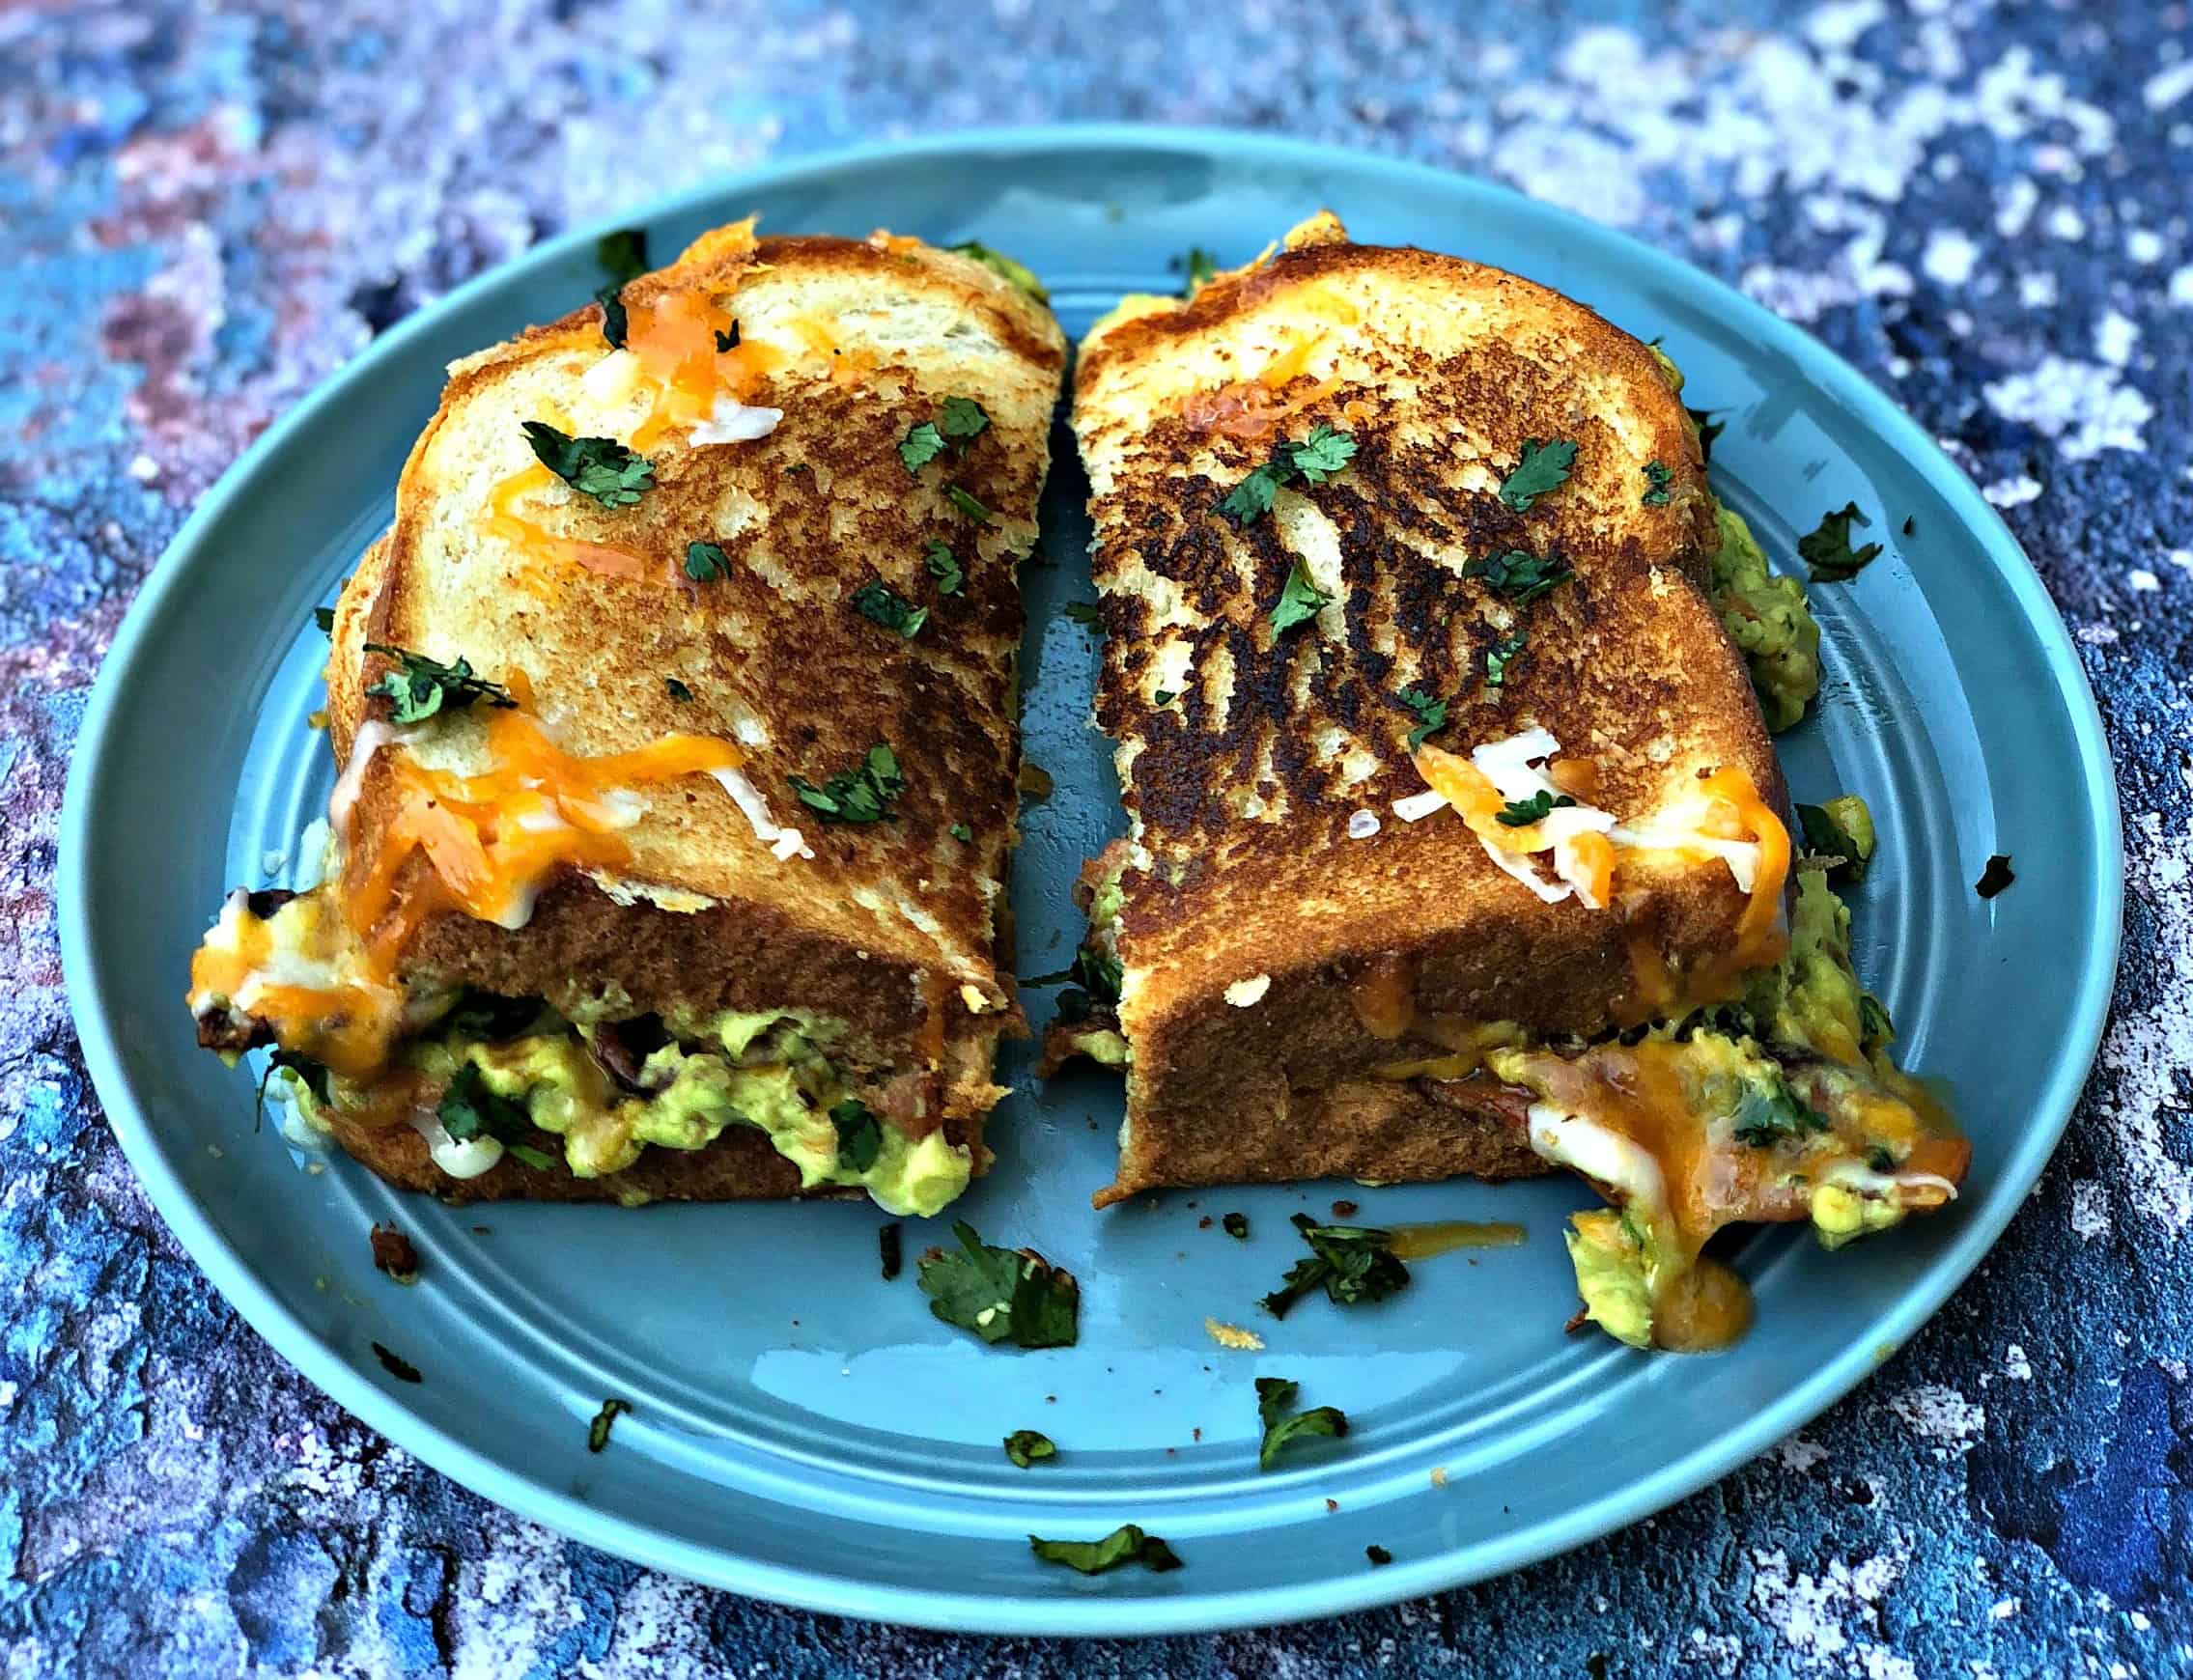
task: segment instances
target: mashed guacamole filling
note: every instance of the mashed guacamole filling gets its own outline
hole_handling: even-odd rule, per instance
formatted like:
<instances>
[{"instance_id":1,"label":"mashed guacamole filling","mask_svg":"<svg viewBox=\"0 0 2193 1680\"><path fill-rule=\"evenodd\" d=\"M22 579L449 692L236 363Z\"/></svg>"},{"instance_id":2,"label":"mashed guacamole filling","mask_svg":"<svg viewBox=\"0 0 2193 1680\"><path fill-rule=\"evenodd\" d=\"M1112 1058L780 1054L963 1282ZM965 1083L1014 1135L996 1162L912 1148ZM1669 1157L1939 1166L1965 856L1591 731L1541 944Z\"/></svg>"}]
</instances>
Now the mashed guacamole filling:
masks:
<instances>
[{"instance_id":1,"label":"mashed guacamole filling","mask_svg":"<svg viewBox=\"0 0 2193 1680\"><path fill-rule=\"evenodd\" d=\"M1712 601L1728 633L1743 655L1769 729L1777 734L1796 724L1820 686L1819 630L1809 607L1803 584L1796 578L1771 574L1763 551L1741 516L1716 504L1720 542L1710 560Z\"/></svg>"},{"instance_id":2,"label":"mashed guacamole filling","mask_svg":"<svg viewBox=\"0 0 2193 1680\"><path fill-rule=\"evenodd\" d=\"M756 1128L799 1169L802 1190L858 1187L891 1214L928 1217L966 1190L972 1155L935 1127L917 1139L867 1105L891 1078L855 1053L843 1024L791 1010L670 1020L636 1015L625 995L564 1000L569 1009L466 990L426 994L363 979L324 890L233 896L195 965L191 1004L203 1041L228 1054L275 1042L275 1068L306 1122L325 1134L337 1120L371 1129L408 1124L421 1134L437 1168L457 1179L476 1178L510 1157L538 1171L561 1167L579 1179L609 1178L633 1165L647 1147L699 1151L733 1125Z\"/></svg>"},{"instance_id":3,"label":"mashed guacamole filling","mask_svg":"<svg viewBox=\"0 0 2193 1680\"><path fill-rule=\"evenodd\" d=\"M1729 635L1742 653L1770 731L1779 733L1797 724L1820 685L1819 632L1799 579L1772 574L1763 552L1743 518L1715 502L1720 541L1709 561L1712 602ZM1679 368L1656 344L1647 346L1672 391L1680 394L1685 383Z\"/></svg>"},{"instance_id":4,"label":"mashed guacamole filling","mask_svg":"<svg viewBox=\"0 0 2193 1680\"><path fill-rule=\"evenodd\" d=\"M1087 887L1087 931L1071 971L1078 983L1060 994L1055 1019L1045 1034L1045 1053L1038 1072L1044 1078L1074 1057L1084 1056L1105 1066L1124 1070L1132 1066L1131 1047L1118 1025L1117 1013L1121 969L1117 946L1117 919L1125 900L1119 880L1129 860L1125 848L1117 848L1101 860L1104 866Z\"/></svg>"},{"instance_id":5,"label":"mashed guacamole filling","mask_svg":"<svg viewBox=\"0 0 2193 1680\"><path fill-rule=\"evenodd\" d=\"M1728 1345L1749 1323L1750 1298L1736 1275L1701 1251L1715 1233L1729 1223L1808 1219L1830 1249L1954 1199L1970 1152L1926 1091L1897 1068L1887 1052L1894 1031L1881 1005L1861 989L1848 962L1849 914L1817 869L1799 873L1788 955L1756 978L1741 1001L1567 1055L1521 1046L1489 1049L1484 1059L1495 1076L1532 1094L1527 1124L1535 1152L1589 1178L1615 1206L1575 1216L1566 1239L1587 1318L1631 1345L1696 1351Z\"/></svg>"}]
</instances>

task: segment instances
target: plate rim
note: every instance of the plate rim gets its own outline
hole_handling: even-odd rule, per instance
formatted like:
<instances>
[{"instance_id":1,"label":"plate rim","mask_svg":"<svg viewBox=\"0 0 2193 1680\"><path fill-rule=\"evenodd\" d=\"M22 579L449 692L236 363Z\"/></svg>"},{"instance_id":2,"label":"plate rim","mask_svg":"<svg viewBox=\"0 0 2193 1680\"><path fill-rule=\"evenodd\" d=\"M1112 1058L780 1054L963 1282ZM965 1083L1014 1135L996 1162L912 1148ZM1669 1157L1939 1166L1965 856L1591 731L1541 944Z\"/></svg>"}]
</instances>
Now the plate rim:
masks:
<instances>
[{"instance_id":1,"label":"plate rim","mask_svg":"<svg viewBox=\"0 0 2193 1680\"><path fill-rule=\"evenodd\" d=\"M2066 627L2033 563L1999 513L1919 423L1830 347L1705 270L1626 233L1479 176L1328 143L1208 126L1095 123L982 127L861 144L752 166L571 229L468 280L377 338L262 432L198 502L140 585L101 662L72 747L58 833L54 899L66 992L87 1069L104 1112L147 1197L210 1281L277 1354L364 1424L482 1497L575 1540L697 1582L824 1613L973 1635L1136 1637L1274 1625L1370 1609L1504 1575L1629 1526L1731 1472L1841 1400L1919 1330L1988 1254L2048 1163L2077 1107L2106 1026L2122 942L2124 874L2120 796L2097 705ZM1326 1582L1166 1596L1010 1597L886 1585L821 1567L790 1567L742 1556L622 1518L504 1467L423 1417L347 1362L266 1286L185 1189L126 1070L108 1023L106 959L93 948L85 891L88 820L134 654L229 507L357 378L368 378L450 314L527 269L563 263L616 227L673 219L745 191L780 190L852 170L921 156L942 164L1002 151L1057 155L1100 149L1242 157L1519 200L1557 228L1614 243L1620 261L1661 282L1718 301L1847 407L1860 427L1896 445L1978 541L2033 631L2066 711L2091 805L2097 916L2066 1037L2007 1163L2018 1192L1967 1221L1867 1336L1761 1409L1637 1480L1503 1535Z\"/></svg>"}]
</instances>

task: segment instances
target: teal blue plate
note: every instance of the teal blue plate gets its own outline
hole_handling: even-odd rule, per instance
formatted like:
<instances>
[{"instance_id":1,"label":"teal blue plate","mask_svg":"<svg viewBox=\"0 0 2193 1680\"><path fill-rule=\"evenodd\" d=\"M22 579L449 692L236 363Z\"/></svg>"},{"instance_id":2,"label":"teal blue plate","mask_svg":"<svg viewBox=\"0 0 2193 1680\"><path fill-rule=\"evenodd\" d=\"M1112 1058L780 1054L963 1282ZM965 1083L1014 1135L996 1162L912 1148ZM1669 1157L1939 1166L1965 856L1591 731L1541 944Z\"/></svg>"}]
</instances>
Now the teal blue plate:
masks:
<instances>
[{"instance_id":1,"label":"teal blue plate","mask_svg":"<svg viewBox=\"0 0 2193 1680\"><path fill-rule=\"evenodd\" d=\"M1860 791L1877 812L1883 854L1856 901L1863 969L1896 1013L1909 1062L1949 1085L1976 1144L1968 1194L1947 1215L1833 1256L1787 1229L1755 1236L1736 1256L1759 1300L1757 1329L1718 1358L1649 1358L1560 1328L1574 1299L1558 1229L1590 1195L1569 1180L1369 1190L1339 1184L1156 1196L1098 1217L1086 1198L1109 1178L1119 1094L1094 1075L1035 1084L1025 1047L1008 1059L996 1170L955 1209L991 1239L1034 1244L1082 1280L1081 1344L1035 1355L990 1349L932 1319L912 1276L879 1279L876 1212L863 1206L451 1209L393 1192L345 1159L311 1161L252 1123L252 1075L195 1050L183 998L187 956L229 884L273 882L332 780L322 737L308 730L323 646L309 618L388 518L393 483L453 358L574 306L596 287L592 228L557 239L400 324L262 438L195 512L127 615L89 709L69 792L60 854L64 951L81 1039L115 1132L178 1238L252 1324L344 1407L473 1490L581 1540L705 1582L834 1612L964 1630L1127 1635L1252 1625L1347 1610L1487 1577L1603 1534L1718 1477L1821 1412L1906 1339L1975 1267L2032 1187L2064 1128L2097 1044L2116 956L2123 876L2110 762L2079 663L2037 575L1992 511L1916 426L1820 345L1679 262L1511 192L1418 167L1245 135L1090 128L972 134L769 168L638 216L665 254L707 226L758 210L769 229L986 240L1031 264L1075 335L1125 290L1173 290L1192 244L1235 264L1321 205L1367 242L1412 242L1509 267L1577 295L1641 337L1664 336L1699 404L1727 410L1713 479L1779 557L1827 510L1855 498L1892 549L1853 585L1817 590L1828 674L1821 708L1782 747L1799 797ZM1064 966L1079 933L1067 882L1117 822L1106 745L1086 725L1096 650L1060 605L1088 592L1081 483L1062 429L1041 555L1028 565L1027 749L1057 788L1028 811L1014 890L1024 974ZM1407 1292L1372 1308L1308 1302L1277 1324L1255 1305L1301 1252L1285 1216L1348 1196L1378 1223L1437 1218L1521 1219L1524 1246L1421 1262ZM1084 1579L1032 1559L1026 1535L1095 1537L1129 1520L1167 1538L1186 1567ZM1259 1475L1253 1376L1296 1378L1306 1404L1342 1406L1354 1428ZM403 1290L372 1271L366 1230L394 1218L424 1256L425 1279ZM998 1443L1029 1427L1060 1444L1054 1464L1014 1470ZM632 1402L605 1452L589 1454L586 1424L605 1395ZM1985 903L1972 889L1990 853L2013 854L2018 883ZM1205 1319L1258 1329L1264 1352L1223 1350ZM948 1234L934 1220L908 1225L909 1259ZM419 1368L415 1386L382 1368L376 1341ZM1245 1211L1245 1243L1214 1218Z\"/></svg>"}]
</instances>

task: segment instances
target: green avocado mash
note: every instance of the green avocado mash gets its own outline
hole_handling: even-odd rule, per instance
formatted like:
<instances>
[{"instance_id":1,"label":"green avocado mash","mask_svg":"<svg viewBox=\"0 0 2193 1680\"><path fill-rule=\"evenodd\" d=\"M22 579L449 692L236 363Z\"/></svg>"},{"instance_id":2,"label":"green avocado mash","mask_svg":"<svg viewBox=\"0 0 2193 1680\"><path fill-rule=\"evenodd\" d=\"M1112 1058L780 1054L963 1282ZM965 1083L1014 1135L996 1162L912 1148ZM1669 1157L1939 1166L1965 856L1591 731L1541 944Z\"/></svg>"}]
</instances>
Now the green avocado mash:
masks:
<instances>
[{"instance_id":1,"label":"green avocado mash","mask_svg":"<svg viewBox=\"0 0 2193 1680\"><path fill-rule=\"evenodd\" d=\"M1766 1041L1810 1050L1848 1067L1864 1068L1882 1055L1891 1040L1886 1011L1861 988L1850 963L1850 912L1819 870L1798 870L1788 950L1780 965L1754 977L1741 1004Z\"/></svg>"},{"instance_id":2,"label":"green avocado mash","mask_svg":"<svg viewBox=\"0 0 2193 1680\"><path fill-rule=\"evenodd\" d=\"M1131 1048L1123 1035L1114 1029L1099 1027L1067 1034L1066 1043L1069 1052L1085 1056L1107 1067L1125 1068L1132 1064Z\"/></svg>"},{"instance_id":3,"label":"green avocado mash","mask_svg":"<svg viewBox=\"0 0 2193 1680\"><path fill-rule=\"evenodd\" d=\"M565 1163L577 1178L608 1177L633 1164L647 1145L689 1151L704 1148L734 1123L758 1129L800 1169L802 1188L862 1187L884 1210L899 1216L931 1217L964 1191L971 1176L971 1152L948 1142L940 1130L913 1141L894 1126L883 1125L876 1159L862 1171L842 1160L839 1132L828 1109L853 1088L817 1042L841 1038L841 1026L785 1012L725 1013L700 1022L681 1022L681 1037L700 1050L674 1041L649 1053L639 1069L646 1095L633 1096L614 1082L587 1048L593 1025L483 1042L457 1030L414 1041L405 1050L406 1065L442 1082L470 1063L493 1095L521 1105L533 1126L563 1138ZM348 1092L347 1082L337 1081L338 1106Z\"/></svg>"},{"instance_id":4,"label":"green avocado mash","mask_svg":"<svg viewBox=\"0 0 2193 1680\"><path fill-rule=\"evenodd\" d=\"M1770 730L1778 733L1798 723L1820 684L1819 630L1810 611L1803 585L1795 578L1771 574L1765 556L1743 518L1724 506L1717 509L1721 542L1711 560L1712 598L1727 631L1743 654Z\"/></svg>"},{"instance_id":5,"label":"green avocado mash","mask_svg":"<svg viewBox=\"0 0 2193 1680\"><path fill-rule=\"evenodd\" d=\"M1646 1350L1653 1345L1652 1291L1648 1283L1645 1245L1633 1222L1618 1209L1603 1208L1581 1212L1571 1217L1571 1229L1563 1233L1587 1318L1628 1345Z\"/></svg>"}]
</instances>

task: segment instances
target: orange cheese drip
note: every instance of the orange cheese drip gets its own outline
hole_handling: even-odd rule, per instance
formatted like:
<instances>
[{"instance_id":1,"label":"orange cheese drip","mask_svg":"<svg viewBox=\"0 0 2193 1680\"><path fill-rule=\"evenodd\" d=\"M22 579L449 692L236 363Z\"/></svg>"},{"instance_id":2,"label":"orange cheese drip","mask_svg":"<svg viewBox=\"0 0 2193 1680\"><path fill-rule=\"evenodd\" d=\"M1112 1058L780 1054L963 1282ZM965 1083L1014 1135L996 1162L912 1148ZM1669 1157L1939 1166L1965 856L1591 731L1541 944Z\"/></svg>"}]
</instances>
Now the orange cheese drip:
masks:
<instances>
[{"instance_id":1,"label":"orange cheese drip","mask_svg":"<svg viewBox=\"0 0 2193 1680\"><path fill-rule=\"evenodd\" d=\"M630 447L644 453L673 433L682 434L712 415L720 384L717 334L730 332L733 315L697 289L669 291L630 310L626 349L638 359L643 374L656 389L651 413L633 433Z\"/></svg>"},{"instance_id":2,"label":"orange cheese drip","mask_svg":"<svg viewBox=\"0 0 2193 1680\"><path fill-rule=\"evenodd\" d=\"M1476 834L1503 851L1522 854L1536 851L1543 843L1536 824L1514 827L1497 821L1506 802L1490 778L1466 757L1424 742L1414 749L1413 761L1427 786L1444 797Z\"/></svg>"},{"instance_id":3,"label":"orange cheese drip","mask_svg":"<svg viewBox=\"0 0 2193 1680\"><path fill-rule=\"evenodd\" d=\"M1749 900L1738 921L1727 960L1734 971L1765 966L1781 961L1789 940L1782 902L1792 851L1785 826L1759 796L1748 773L1731 766L1716 771L1703 782L1703 792L1730 806L1735 821L1758 846L1758 857Z\"/></svg>"},{"instance_id":4,"label":"orange cheese drip","mask_svg":"<svg viewBox=\"0 0 2193 1680\"><path fill-rule=\"evenodd\" d=\"M271 922L251 915L223 914L232 938L219 945L209 939L192 954L191 996L211 995L248 1009L249 1014L271 1024L283 1048L306 1055L344 1076L370 1074L385 1057L385 1049L400 1027L401 998L391 988L349 981L325 987L254 980L275 961L275 939ZM330 975L337 972L332 952L323 953ZM301 904L291 916L313 914L311 907Z\"/></svg>"},{"instance_id":5,"label":"orange cheese drip","mask_svg":"<svg viewBox=\"0 0 2193 1680\"><path fill-rule=\"evenodd\" d=\"M1594 906L1605 906L1611 901L1613 880L1617 854L1614 843L1605 833L1588 830L1576 834L1566 843L1571 854L1579 866L1583 879L1578 884L1580 892Z\"/></svg>"},{"instance_id":6,"label":"orange cheese drip","mask_svg":"<svg viewBox=\"0 0 2193 1680\"><path fill-rule=\"evenodd\" d=\"M485 726L493 768L474 777L427 769L400 751L390 767L396 795L393 811L369 836L353 838L342 880L346 918L367 945L369 971L384 979L422 920L437 911L456 910L484 920L503 920L525 910L530 892L558 865L608 867L629 863L632 852L620 829L626 824L608 800L614 792L740 766L745 755L730 742L713 737L671 735L633 751L590 757L567 754L551 742L536 717L521 708L492 712ZM432 869L399 892L399 878L413 854L423 854Z\"/></svg>"},{"instance_id":7,"label":"orange cheese drip","mask_svg":"<svg viewBox=\"0 0 2193 1680\"><path fill-rule=\"evenodd\" d=\"M575 565L603 575L635 581L662 574L663 567L632 550L559 536L518 511L518 501L557 482L547 466L537 462L500 481L492 491L483 528L527 555L554 563ZM536 577L521 570L518 580L534 594L552 601L554 595L553 576Z\"/></svg>"}]
</instances>

